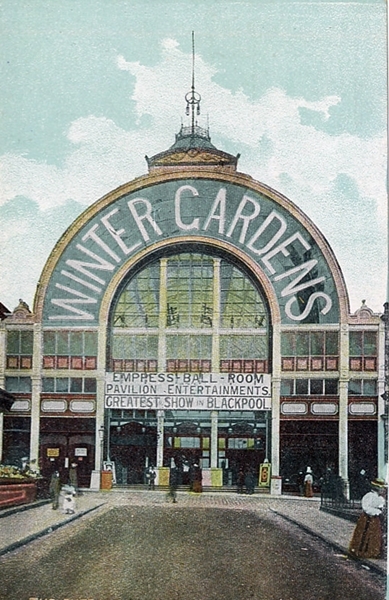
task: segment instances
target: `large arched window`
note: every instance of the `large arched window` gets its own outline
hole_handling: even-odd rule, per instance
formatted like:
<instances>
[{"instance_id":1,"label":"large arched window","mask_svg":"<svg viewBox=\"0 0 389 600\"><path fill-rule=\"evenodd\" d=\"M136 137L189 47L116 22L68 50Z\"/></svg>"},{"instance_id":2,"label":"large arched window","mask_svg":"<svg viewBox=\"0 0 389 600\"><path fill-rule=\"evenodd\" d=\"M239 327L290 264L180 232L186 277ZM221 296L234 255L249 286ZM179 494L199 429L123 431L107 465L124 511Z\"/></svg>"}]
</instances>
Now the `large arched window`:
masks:
<instances>
[{"instance_id":1,"label":"large arched window","mask_svg":"<svg viewBox=\"0 0 389 600\"><path fill-rule=\"evenodd\" d=\"M175 255L159 257L129 278L115 300L111 311L108 356L108 368L115 371L222 372L267 372L269 355L269 315L265 301L260 290L243 270L227 258L196 252L183 252Z\"/></svg>"}]
</instances>

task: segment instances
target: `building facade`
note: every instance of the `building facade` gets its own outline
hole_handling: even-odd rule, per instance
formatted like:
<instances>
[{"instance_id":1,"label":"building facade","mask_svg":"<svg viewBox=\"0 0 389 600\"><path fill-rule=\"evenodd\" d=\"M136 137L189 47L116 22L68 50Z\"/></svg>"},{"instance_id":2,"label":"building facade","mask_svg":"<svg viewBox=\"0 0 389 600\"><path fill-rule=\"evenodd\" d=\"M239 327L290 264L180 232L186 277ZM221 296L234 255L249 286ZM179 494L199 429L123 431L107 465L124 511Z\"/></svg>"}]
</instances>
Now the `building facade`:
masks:
<instances>
[{"instance_id":1,"label":"building facade","mask_svg":"<svg viewBox=\"0 0 389 600\"><path fill-rule=\"evenodd\" d=\"M371 476L385 477L387 459L384 452L384 329L382 319L365 305L350 315L347 291L340 267L326 239L304 213L285 196L237 170L238 158L214 148L208 132L192 122L192 127L182 127L171 149L147 159L148 174L116 189L87 209L67 230L52 251L39 280L32 312L23 301L0 324L0 386L15 396L15 402L1 421L2 462L16 464L27 456L47 477L56 466L66 480L71 463L77 462L80 486L95 486L105 461L114 465L117 485L142 484L149 465L157 466L157 484L167 483L170 468L175 464L186 484L190 465L199 462L203 472L203 484L215 487L235 485L239 469L251 470L258 483L280 494L282 482L310 466L318 480L330 469L340 475L347 486L363 467ZM271 466L271 480L266 476L260 481L261 465Z\"/></svg>"}]
</instances>

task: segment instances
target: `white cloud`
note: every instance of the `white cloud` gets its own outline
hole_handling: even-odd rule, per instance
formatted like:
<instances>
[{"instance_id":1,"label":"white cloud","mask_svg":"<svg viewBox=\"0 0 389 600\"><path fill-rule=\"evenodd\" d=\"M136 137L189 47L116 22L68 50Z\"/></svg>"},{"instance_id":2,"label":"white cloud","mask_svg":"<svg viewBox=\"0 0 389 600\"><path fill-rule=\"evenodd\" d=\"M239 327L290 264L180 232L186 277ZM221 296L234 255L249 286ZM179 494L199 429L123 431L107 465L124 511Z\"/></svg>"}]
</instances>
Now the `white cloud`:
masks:
<instances>
[{"instance_id":1,"label":"white cloud","mask_svg":"<svg viewBox=\"0 0 389 600\"><path fill-rule=\"evenodd\" d=\"M334 94L314 101L288 96L282 89L270 88L260 99L252 100L241 90L233 92L214 82L215 68L196 55L196 74L197 86L203 97L201 118L205 124L205 114L211 114L211 133L213 138L226 141L242 154L240 169L284 193L310 215L319 227L323 227L330 243L338 243L340 231L348 231L361 199L369 200L373 208L369 216L375 226L367 233L360 271L369 272L369 239L384 234L386 223L386 144L385 135L365 139L349 134L332 135L301 122L300 109L304 108L319 114L325 124L331 117L331 109L342 100ZM117 57L117 67L136 77L132 97L135 104L137 123L130 131L123 130L110 119L95 116L81 117L70 124L66 136L73 146L62 167L37 162L24 157L8 154L0 159L1 200L3 204L17 196L24 196L36 202L42 211L63 205L70 199L87 206L109 191L146 171L144 156L160 152L172 144L185 108L184 96L191 86L191 55L182 53L176 40L166 39L162 41L161 60L158 65L149 67L134 61L128 61L122 56ZM356 185L355 203L340 211L334 187L339 173L346 174ZM383 301L378 282L373 293L377 299L375 309L379 311ZM339 252L348 265L353 258L339 243ZM350 268L349 290L355 290L355 268ZM355 227L351 237L355 245L358 231ZM337 214L337 224L327 218L332 214ZM383 241L380 248L382 264L385 251ZM147 128L143 125L145 116L149 117ZM34 270L34 280L38 281L39 273ZM223 148L223 142L216 144Z\"/></svg>"}]
</instances>

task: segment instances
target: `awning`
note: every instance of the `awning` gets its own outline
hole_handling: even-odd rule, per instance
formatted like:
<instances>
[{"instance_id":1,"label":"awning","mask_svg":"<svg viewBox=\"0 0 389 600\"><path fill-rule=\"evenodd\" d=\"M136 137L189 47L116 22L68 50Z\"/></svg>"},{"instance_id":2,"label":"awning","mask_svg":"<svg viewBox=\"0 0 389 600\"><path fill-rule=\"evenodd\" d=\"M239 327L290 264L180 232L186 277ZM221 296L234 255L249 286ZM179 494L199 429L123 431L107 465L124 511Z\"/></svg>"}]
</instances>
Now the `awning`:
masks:
<instances>
[{"instance_id":1,"label":"awning","mask_svg":"<svg viewBox=\"0 0 389 600\"><path fill-rule=\"evenodd\" d=\"M12 405L15 400L15 397L10 393L0 388L0 412L6 412L10 411Z\"/></svg>"}]
</instances>

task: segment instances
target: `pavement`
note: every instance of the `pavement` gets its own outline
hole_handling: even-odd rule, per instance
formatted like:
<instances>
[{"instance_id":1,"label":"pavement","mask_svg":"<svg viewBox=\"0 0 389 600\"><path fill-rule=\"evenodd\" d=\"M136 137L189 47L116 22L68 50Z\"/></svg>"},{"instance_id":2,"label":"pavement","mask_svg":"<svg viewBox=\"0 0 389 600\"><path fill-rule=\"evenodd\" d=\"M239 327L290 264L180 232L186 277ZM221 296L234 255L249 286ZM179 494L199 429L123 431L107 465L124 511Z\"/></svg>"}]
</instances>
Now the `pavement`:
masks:
<instances>
[{"instance_id":1,"label":"pavement","mask_svg":"<svg viewBox=\"0 0 389 600\"><path fill-rule=\"evenodd\" d=\"M61 509L53 510L50 501L41 501L0 511L0 556L8 553L58 529L103 507L122 505L158 505L165 504L167 499L166 491L128 490L121 488L115 488L110 491L92 492L85 489L76 499L76 514L64 514ZM229 509L247 510L261 513L269 511L295 524L307 533L325 542L347 559L347 550L355 526L352 522L320 510L320 499L289 496L274 496L261 494L247 495L228 492L205 492L201 494L179 491L177 497L179 506L198 507L218 507ZM386 576L387 570L387 560L364 559L357 561L360 566Z\"/></svg>"}]
</instances>

